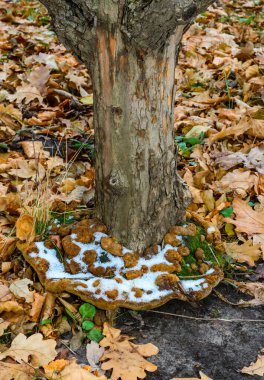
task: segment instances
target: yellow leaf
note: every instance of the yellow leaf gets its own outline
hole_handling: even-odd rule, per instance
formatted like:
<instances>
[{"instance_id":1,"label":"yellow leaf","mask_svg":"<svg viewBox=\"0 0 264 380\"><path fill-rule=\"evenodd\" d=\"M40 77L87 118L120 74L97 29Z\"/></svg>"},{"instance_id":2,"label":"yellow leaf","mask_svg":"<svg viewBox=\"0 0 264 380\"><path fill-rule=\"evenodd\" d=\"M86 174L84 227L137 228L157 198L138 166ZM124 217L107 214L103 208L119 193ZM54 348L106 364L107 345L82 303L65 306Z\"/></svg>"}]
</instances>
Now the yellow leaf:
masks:
<instances>
[{"instance_id":1,"label":"yellow leaf","mask_svg":"<svg viewBox=\"0 0 264 380\"><path fill-rule=\"evenodd\" d=\"M243 373L254 376L254 375L263 376L264 376L264 349L262 349L260 354L257 359L256 362L251 363L250 366L246 367L244 367L241 371L241 373Z\"/></svg>"},{"instance_id":2,"label":"yellow leaf","mask_svg":"<svg viewBox=\"0 0 264 380\"><path fill-rule=\"evenodd\" d=\"M15 227L16 225L16 235L18 239L22 240L33 241L35 236L35 224L34 219L31 215L25 214L21 216L20 216L17 221Z\"/></svg>"},{"instance_id":3,"label":"yellow leaf","mask_svg":"<svg viewBox=\"0 0 264 380\"><path fill-rule=\"evenodd\" d=\"M52 339L44 340L42 335L40 333L34 334L27 338L25 335L20 333L16 337L13 341L10 348L0 354L0 360L1 360L7 357L11 357L15 360L20 363L28 363L30 356L31 358L31 365L37 367L42 365L47 364L55 358L57 354L55 349L56 341Z\"/></svg>"},{"instance_id":4,"label":"yellow leaf","mask_svg":"<svg viewBox=\"0 0 264 380\"><path fill-rule=\"evenodd\" d=\"M256 261L260 259L261 252L260 247L260 245L252 245L252 242L249 240L242 244L240 245L236 242L228 243L224 243L226 254L234 259L239 262L242 263L246 262L250 266L254 266Z\"/></svg>"},{"instance_id":5,"label":"yellow leaf","mask_svg":"<svg viewBox=\"0 0 264 380\"><path fill-rule=\"evenodd\" d=\"M80 101L82 104L89 105L93 105L93 94L91 94L87 96L81 98Z\"/></svg>"},{"instance_id":6,"label":"yellow leaf","mask_svg":"<svg viewBox=\"0 0 264 380\"><path fill-rule=\"evenodd\" d=\"M116 380L120 378L123 380L135 380L145 378L146 374L146 371L153 372L157 370L157 366L147 361L144 357L155 355L158 353L158 348L152 344L137 345L131 342L130 343L131 337L121 335L121 331L110 326L109 324L105 323L103 333L106 337L100 342L100 346L105 347L106 351L99 361L103 362L102 367L103 370L108 370L112 369L112 374L111 379Z\"/></svg>"},{"instance_id":7,"label":"yellow leaf","mask_svg":"<svg viewBox=\"0 0 264 380\"><path fill-rule=\"evenodd\" d=\"M264 211L260 212L255 211L249 206L247 202L242 200L236 197L233 202L234 213L236 214L236 220L228 218L224 218L226 222L236 225L236 232L244 232L248 234L264 234Z\"/></svg>"},{"instance_id":8,"label":"yellow leaf","mask_svg":"<svg viewBox=\"0 0 264 380\"><path fill-rule=\"evenodd\" d=\"M24 310L22 306L17 303L19 302L15 301L8 301L4 302L0 302L0 314L4 312L8 312L19 313L23 311Z\"/></svg>"}]
</instances>

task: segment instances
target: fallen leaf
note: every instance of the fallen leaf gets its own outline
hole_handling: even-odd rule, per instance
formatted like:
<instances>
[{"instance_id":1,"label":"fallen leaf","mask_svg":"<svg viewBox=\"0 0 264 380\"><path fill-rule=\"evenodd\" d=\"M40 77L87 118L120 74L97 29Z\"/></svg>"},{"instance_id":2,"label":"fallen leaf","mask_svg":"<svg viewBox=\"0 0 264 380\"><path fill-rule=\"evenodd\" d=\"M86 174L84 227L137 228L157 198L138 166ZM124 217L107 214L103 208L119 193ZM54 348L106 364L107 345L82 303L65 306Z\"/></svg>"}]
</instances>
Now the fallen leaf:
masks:
<instances>
[{"instance_id":1,"label":"fallen leaf","mask_svg":"<svg viewBox=\"0 0 264 380\"><path fill-rule=\"evenodd\" d=\"M201 372L199 372L200 379L196 377L194 378L174 378L170 380L214 380L210 378L203 373Z\"/></svg>"},{"instance_id":2,"label":"fallen leaf","mask_svg":"<svg viewBox=\"0 0 264 380\"><path fill-rule=\"evenodd\" d=\"M22 279L20 279L15 281L11 284L9 288L12 293L17 297L21 298L25 298L25 301L28 303L32 303L34 299L34 291L30 291L28 287L28 285L32 285L33 283L34 282L26 278Z\"/></svg>"},{"instance_id":3,"label":"fallen leaf","mask_svg":"<svg viewBox=\"0 0 264 380\"><path fill-rule=\"evenodd\" d=\"M27 338L24 334L19 333L12 342L11 347L5 351L0 354L0 360L1 360L7 357L11 357L15 360L20 363L28 363L30 356L31 358L31 365L38 367L47 364L55 358L57 354L55 349L56 341L52 339L43 340L43 336L39 333L34 334Z\"/></svg>"},{"instance_id":4,"label":"fallen leaf","mask_svg":"<svg viewBox=\"0 0 264 380\"><path fill-rule=\"evenodd\" d=\"M13 176L25 179L33 178L34 177L39 180L41 180L45 177L46 173L44 168L40 163L35 160L29 161L20 159L17 163L17 168L9 170L8 174L12 175Z\"/></svg>"},{"instance_id":5,"label":"fallen leaf","mask_svg":"<svg viewBox=\"0 0 264 380\"><path fill-rule=\"evenodd\" d=\"M43 150L43 143L40 141L21 141L20 144L27 158L31 158L29 159L36 158L38 159L43 158L48 158L49 156L49 152Z\"/></svg>"},{"instance_id":6,"label":"fallen leaf","mask_svg":"<svg viewBox=\"0 0 264 380\"><path fill-rule=\"evenodd\" d=\"M14 102L14 101L19 104L20 104L24 101L25 104L28 104L32 101L36 99L38 100L40 104L43 104L43 97L37 88L30 85L28 85L24 84L24 85L17 87L15 94L9 95L7 97L10 102Z\"/></svg>"},{"instance_id":7,"label":"fallen leaf","mask_svg":"<svg viewBox=\"0 0 264 380\"><path fill-rule=\"evenodd\" d=\"M252 362L249 367L243 367L241 371L239 372L243 373L254 376L254 375L263 376L264 376L264 349L262 349L260 354L257 359L256 362Z\"/></svg>"},{"instance_id":8,"label":"fallen leaf","mask_svg":"<svg viewBox=\"0 0 264 380\"><path fill-rule=\"evenodd\" d=\"M38 321L43 305L45 301L45 296L42 295L36 292L34 292L33 297L34 295L34 300L32 304L32 307L30 311L30 317L31 321L36 322Z\"/></svg>"},{"instance_id":9,"label":"fallen leaf","mask_svg":"<svg viewBox=\"0 0 264 380\"><path fill-rule=\"evenodd\" d=\"M21 240L33 241L35 236L35 224L34 219L31 215L25 214L19 217L15 225L16 227L16 237Z\"/></svg>"},{"instance_id":10,"label":"fallen leaf","mask_svg":"<svg viewBox=\"0 0 264 380\"><path fill-rule=\"evenodd\" d=\"M249 171L243 171L243 169L237 169L232 172L230 172L223 176L220 181L216 181L214 184L219 192L225 191L228 192L233 191L238 195L242 196L243 198L247 196L247 192L255 185L257 180L257 176L253 174Z\"/></svg>"},{"instance_id":11,"label":"fallen leaf","mask_svg":"<svg viewBox=\"0 0 264 380\"><path fill-rule=\"evenodd\" d=\"M244 307L259 306L264 304L264 284L259 282L240 282L232 280L231 282L242 292L251 296L255 298L248 301L240 300L237 305Z\"/></svg>"},{"instance_id":12,"label":"fallen leaf","mask_svg":"<svg viewBox=\"0 0 264 380\"><path fill-rule=\"evenodd\" d=\"M238 152L232 153L234 152L225 151L221 154L216 157L216 164L218 164L222 167L227 170L237 165L241 164L245 167L249 169L253 169L257 170L260 174L264 174L264 144L253 148L247 153Z\"/></svg>"},{"instance_id":13,"label":"fallen leaf","mask_svg":"<svg viewBox=\"0 0 264 380\"><path fill-rule=\"evenodd\" d=\"M23 308L21 305L19 305L17 301L6 301L4 302L0 302L0 314L4 312L20 313L23 312L24 309Z\"/></svg>"},{"instance_id":14,"label":"fallen leaf","mask_svg":"<svg viewBox=\"0 0 264 380\"><path fill-rule=\"evenodd\" d=\"M239 262L242 263L246 262L249 266L253 266L255 265L255 261L259 261L261 254L260 245L253 245L251 240L247 240L244 244L239 245L237 242L227 243L225 241L224 245L226 254L234 259Z\"/></svg>"},{"instance_id":15,"label":"fallen leaf","mask_svg":"<svg viewBox=\"0 0 264 380\"><path fill-rule=\"evenodd\" d=\"M233 202L234 213L236 214L236 220L229 218L225 218L225 221L229 223L234 224L237 232L244 232L248 234L264 234L264 211L260 212L255 211L249 206L247 202L242 200L236 197Z\"/></svg>"},{"instance_id":16,"label":"fallen leaf","mask_svg":"<svg viewBox=\"0 0 264 380\"><path fill-rule=\"evenodd\" d=\"M46 375L50 378L54 378L55 373L53 372L59 372L63 370L69 363L69 360L61 359L57 359L59 360L51 361L49 364L43 365L44 370Z\"/></svg>"},{"instance_id":17,"label":"fallen leaf","mask_svg":"<svg viewBox=\"0 0 264 380\"><path fill-rule=\"evenodd\" d=\"M262 257L264 260L264 234L254 234L253 236L252 234L253 240L253 245L258 245L259 243L262 251Z\"/></svg>"},{"instance_id":18,"label":"fallen leaf","mask_svg":"<svg viewBox=\"0 0 264 380\"><path fill-rule=\"evenodd\" d=\"M29 83L30 83L32 87L37 89L41 95L45 95L46 91L46 87L50 74L50 69L46 66L41 66L32 71L31 72L28 77L27 79Z\"/></svg>"},{"instance_id":19,"label":"fallen leaf","mask_svg":"<svg viewBox=\"0 0 264 380\"><path fill-rule=\"evenodd\" d=\"M7 329L10 324L10 322L6 321L4 321L1 317L0 319L0 338L4 333L6 329Z\"/></svg>"},{"instance_id":20,"label":"fallen leaf","mask_svg":"<svg viewBox=\"0 0 264 380\"><path fill-rule=\"evenodd\" d=\"M127 336L121 335L121 331L112 327L108 323L104 323L103 333L106 337L100 341L100 346L105 347L106 351L99 361L103 362L101 368L104 370L112 370L111 380L116 380L120 379L123 380L134 380L141 379L146 377L146 371L153 372L157 370L157 366L147 361L147 360L143 358L158 354L158 348L151 343L140 345L136 345L129 341L133 338Z\"/></svg>"},{"instance_id":21,"label":"fallen leaf","mask_svg":"<svg viewBox=\"0 0 264 380\"><path fill-rule=\"evenodd\" d=\"M1 261L6 261L12 254L16 247L16 243L17 239L14 237L7 237L3 235L0 235L0 255Z\"/></svg>"},{"instance_id":22,"label":"fallen leaf","mask_svg":"<svg viewBox=\"0 0 264 380\"><path fill-rule=\"evenodd\" d=\"M34 377L35 372L34 368L33 368L26 364L21 364L4 362L0 362L0 380L32 380Z\"/></svg>"},{"instance_id":23,"label":"fallen leaf","mask_svg":"<svg viewBox=\"0 0 264 380\"><path fill-rule=\"evenodd\" d=\"M99 368L98 365L99 361L103 354L105 350L102 346L101 348L98 343L94 341L91 341L91 343L88 343L86 347L86 357L89 364L92 368L92 370L98 369Z\"/></svg>"},{"instance_id":24,"label":"fallen leaf","mask_svg":"<svg viewBox=\"0 0 264 380\"><path fill-rule=\"evenodd\" d=\"M52 380L70 380L74 379L83 380L107 380L107 379L104 375L100 376L96 376L90 372L86 369L77 364L75 359L69 364L56 376L53 375Z\"/></svg>"}]
</instances>

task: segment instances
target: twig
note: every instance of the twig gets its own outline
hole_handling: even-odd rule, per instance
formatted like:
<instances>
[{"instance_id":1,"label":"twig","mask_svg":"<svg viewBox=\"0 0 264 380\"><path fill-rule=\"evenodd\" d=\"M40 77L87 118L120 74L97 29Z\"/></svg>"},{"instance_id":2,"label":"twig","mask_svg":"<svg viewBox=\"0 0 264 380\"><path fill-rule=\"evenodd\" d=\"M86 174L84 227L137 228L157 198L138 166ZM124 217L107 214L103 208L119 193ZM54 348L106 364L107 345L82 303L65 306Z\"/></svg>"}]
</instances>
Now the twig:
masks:
<instances>
[{"instance_id":1,"label":"twig","mask_svg":"<svg viewBox=\"0 0 264 380\"><path fill-rule=\"evenodd\" d=\"M254 322L259 323L264 323L264 319L257 320L253 319L233 319L213 318L208 318L196 317L178 314L171 313L154 310L145 310L145 312L155 313L160 314L171 316L179 318L195 320L197 320L205 322L224 322L239 323L241 322L250 323Z\"/></svg>"},{"instance_id":2,"label":"twig","mask_svg":"<svg viewBox=\"0 0 264 380\"><path fill-rule=\"evenodd\" d=\"M59 339L60 343L64 345L70 352L76 356L77 355L81 355L71 349L63 340Z\"/></svg>"}]
</instances>

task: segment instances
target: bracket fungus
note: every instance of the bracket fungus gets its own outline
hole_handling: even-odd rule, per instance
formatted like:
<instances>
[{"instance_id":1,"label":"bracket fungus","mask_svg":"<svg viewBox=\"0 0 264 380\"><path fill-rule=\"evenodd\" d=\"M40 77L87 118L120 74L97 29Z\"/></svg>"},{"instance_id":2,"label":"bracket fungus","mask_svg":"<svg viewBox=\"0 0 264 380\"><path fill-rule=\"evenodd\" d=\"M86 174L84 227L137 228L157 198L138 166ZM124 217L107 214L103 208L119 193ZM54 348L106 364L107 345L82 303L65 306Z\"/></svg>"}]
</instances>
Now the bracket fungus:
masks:
<instances>
[{"instance_id":1,"label":"bracket fungus","mask_svg":"<svg viewBox=\"0 0 264 380\"><path fill-rule=\"evenodd\" d=\"M165 236L162 245L155 245L146 249L141 255L124 247L114 238L107 235L106 227L97 220L93 219L87 219L68 225L53 225L50 230L50 236L45 240L31 243L19 242L19 247L28 263L35 269L43 286L49 291L54 293L67 292L77 295L82 299L93 304L99 308L109 310L121 307L137 310L157 307L172 299L197 301L207 296L223 277L223 273L214 259L215 255L203 249L204 239L200 239L201 235L197 234L197 227L193 224L172 227ZM200 244L200 248L197 248L197 240Z\"/></svg>"}]
</instances>

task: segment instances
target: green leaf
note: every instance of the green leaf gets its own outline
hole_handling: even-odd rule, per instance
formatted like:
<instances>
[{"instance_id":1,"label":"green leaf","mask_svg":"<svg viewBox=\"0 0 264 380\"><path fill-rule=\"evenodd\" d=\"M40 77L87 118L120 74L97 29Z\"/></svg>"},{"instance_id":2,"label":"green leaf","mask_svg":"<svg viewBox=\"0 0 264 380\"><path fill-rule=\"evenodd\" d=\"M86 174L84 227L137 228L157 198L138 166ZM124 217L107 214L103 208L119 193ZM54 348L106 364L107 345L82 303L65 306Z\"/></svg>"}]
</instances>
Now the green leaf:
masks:
<instances>
[{"instance_id":1,"label":"green leaf","mask_svg":"<svg viewBox=\"0 0 264 380\"><path fill-rule=\"evenodd\" d=\"M225 217L231 217L231 215L232 215L234 211L233 206L231 206L229 207L224 209L219 212Z\"/></svg>"},{"instance_id":2,"label":"green leaf","mask_svg":"<svg viewBox=\"0 0 264 380\"><path fill-rule=\"evenodd\" d=\"M94 329L89 332L88 337L89 339L98 343L104 338L104 336L101 332L101 331L97 329Z\"/></svg>"},{"instance_id":3,"label":"green leaf","mask_svg":"<svg viewBox=\"0 0 264 380\"><path fill-rule=\"evenodd\" d=\"M92 305L88 303L84 303L86 304L81 305L79 309L79 313L80 313L83 319L89 318L93 318L94 317L96 312L96 308Z\"/></svg>"},{"instance_id":4,"label":"green leaf","mask_svg":"<svg viewBox=\"0 0 264 380\"><path fill-rule=\"evenodd\" d=\"M40 323L41 326L48 325L46 324L51 324L52 322L52 320L50 319L43 319Z\"/></svg>"},{"instance_id":5,"label":"green leaf","mask_svg":"<svg viewBox=\"0 0 264 380\"><path fill-rule=\"evenodd\" d=\"M94 323L90 321L86 321L82 322L82 328L85 330L90 330L94 327Z\"/></svg>"}]
</instances>

